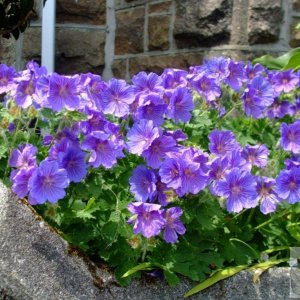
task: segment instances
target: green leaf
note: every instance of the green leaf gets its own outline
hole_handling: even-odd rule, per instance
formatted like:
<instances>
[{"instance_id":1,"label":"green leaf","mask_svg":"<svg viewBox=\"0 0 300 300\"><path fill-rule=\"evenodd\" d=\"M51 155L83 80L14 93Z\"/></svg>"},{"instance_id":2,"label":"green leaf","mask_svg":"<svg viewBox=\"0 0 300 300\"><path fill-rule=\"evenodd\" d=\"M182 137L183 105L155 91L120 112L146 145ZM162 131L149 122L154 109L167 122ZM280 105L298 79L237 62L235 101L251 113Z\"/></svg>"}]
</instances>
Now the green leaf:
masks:
<instances>
[{"instance_id":1,"label":"green leaf","mask_svg":"<svg viewBox=\"0 0 300 300\"><path fill-rule=\"evenodd\" d=\"M0 145L0 159L6 157L8 154L8 150L6 146L4 145Z\"/></svg>"},{"instance_id":2,"label":"green leaf","mask_svg":"<svg viewBox=\"0 0 300 300\"><path fill-rule=\"evenodd\" d=\"M212 276L203 282L197 285L189 291L184 295L185 298L193 295L213 285L219 281L228 278L245 269L248 268L248 265L239 265L241 266L232 267L220 270L217 271L212 274Z\"/></svg>"},{"instance_id":3,"label":"green leaf","mask_svg":"<svg viewBox=\"0 0 300 300\"><path fill-rule=\"evenodd\" d=\"M99 208L95 201L95 198L90 198L86 206L83 210L80 210L76 212L76 216L77 218L88 219L95 219L95 216L92 214L96 211L100 209Z\"/></svg>"},{"instance_id":4,"label":"green leaf","mask_svg":"<svg viewBox=\"0 0 300 300\"><path fill-rule=\"evenodd\" d=\"M300 48L295 48L290 51L279 57L275 58L273 56L269 55L265 55L259 58L254 59L253 62L254 64L259 63L268 68L271 69L279 70L284 68L288 63L292 56L293 56L298 53L300 53Z\"/></svg>"},{"instance_id":5,"label":"green leaf","mask_svg":"<svg viewBox=\"0 0 300 300\"><path fill-rule=\"evenodd\" d=\"M292 237L296 239L298 241L300 241L300 222L296 222L298 223L291 223L287 225L287 229L289 233L290 233Z\"/></svg>"},{"instance_id":6,"label":"green leaf","mask_svg":"<svg viewBox=\"0 0 300 300\"><path fill-rule=\"evenodd\" d=\"M67 117L69 121L74 121L74 122L86 120L88 119L86 115L80 112L76 111L68 111L65 116Z\"/></svg>"},{"instance_id":7,"label":"green leaf","mask_svg":"<svg viewBox=\"0 0 300 300\"><path fill-rule=\"evenodd\" d=\"M259 253L252 247L247 243L239 239L235 238L231 238L229 241L232 243L238 244L241 251L241 247L242 248L244 249L243 253L245 254L250 253L248 254L254 257L252 258L259 258Z\"/></svg>"},{"instance_id":8,"label":"green leaf","mask_svg":"<svg viewBox=\"0 0 300 300\"><path fill-rule=\"evenodd\" d=\"M39 111L42 116L47 119L52 120L56 120L54 119L60 118L61 114L53 111L52 109L48 108L44 108Z\"/></svg>"},{"instance_id":9,"label":"green leaf","mask_svg":"<svg viewBox=\"0 0 300 300\"><path fill-rule=\"evenodd\" d=\"M169 271L171 270L164 269L163 273L165 278L170 286L174 286L178 284L179 283L179 279L177 275L173 272Z\"/></svg>"},{"instance_id":10,"label":"green leaf","mask_svg":"<svg viewBox=\"0 0 300 300\"><path fill-rule=\"evenodd\" d=\"M300 68L300 53L295 53L289 60L287 64L283 67L283 71L284 70L292 69L296 71L297 70Z\"/></svg>"},{"instance_id":11,"label":"green leaf","mask_svg":"<svg viewBox=\"0 0 300 300\"><path fill-rule=\"evenodd\" d=\"M263 268L269 268L275 265L277 265L281 263L286 262L290 259L288 258L284 258L280 259L271 259L267 261L260 263L254 264L253 266L249 267L249 271L252 271L256 269Z\"/></svg>"},{"instance_id":12,"label":"green leaf","mask_svg":"<svg viewBox=\"0 0 300 300\"><path fill-rule=\"evenodd\" d=\"M129 270L124 274L123 273L122 277L125 278L139 271L148 270L152 270L157 268L157 267L161 268L161 266L155 263L146 262L138 265Z\"/></svg>"}]
</instances>

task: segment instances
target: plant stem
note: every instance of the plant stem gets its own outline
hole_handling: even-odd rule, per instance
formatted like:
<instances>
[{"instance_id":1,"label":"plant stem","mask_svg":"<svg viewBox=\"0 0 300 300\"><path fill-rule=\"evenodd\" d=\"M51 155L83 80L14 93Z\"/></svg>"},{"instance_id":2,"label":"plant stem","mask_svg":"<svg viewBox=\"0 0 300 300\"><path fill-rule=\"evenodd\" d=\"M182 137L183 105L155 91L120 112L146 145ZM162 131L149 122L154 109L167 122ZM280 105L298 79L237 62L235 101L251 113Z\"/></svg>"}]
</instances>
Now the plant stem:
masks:
<instances>
[{"instance_id":1,"label":"plant stem","mask_svg":"<svg viewBox=\"0 0 300 300\"><path fill-rule=\"evenodd\" d=\"M260 224L253 229L256 230L257 230L267 225L273 221L274 220L278 218L280 218L288 214L289 212L290 214L290 210L289 209L285 210L282 214L278 215L276 215L268 220Z\"/></svg>"}]
</instances>

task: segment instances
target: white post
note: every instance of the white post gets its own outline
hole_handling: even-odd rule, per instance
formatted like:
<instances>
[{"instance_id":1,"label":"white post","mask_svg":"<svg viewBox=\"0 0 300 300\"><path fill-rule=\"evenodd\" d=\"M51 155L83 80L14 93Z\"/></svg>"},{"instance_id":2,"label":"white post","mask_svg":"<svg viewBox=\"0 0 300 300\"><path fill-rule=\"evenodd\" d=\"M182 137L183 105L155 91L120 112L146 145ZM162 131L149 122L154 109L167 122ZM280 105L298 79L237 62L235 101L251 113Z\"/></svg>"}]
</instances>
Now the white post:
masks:
<instances>
[{"instance_id":1,"label":"white post","mask_svg":"<svg viewBox=\"0 0 300 300\"><path fill-rule=\"evenodd\" d=\"M56 0L47 0L43 9L42 18L42 66L45 66L49 72L54 72L55 62L55 28L56 6Z\"/></svg>"}]
</instances>

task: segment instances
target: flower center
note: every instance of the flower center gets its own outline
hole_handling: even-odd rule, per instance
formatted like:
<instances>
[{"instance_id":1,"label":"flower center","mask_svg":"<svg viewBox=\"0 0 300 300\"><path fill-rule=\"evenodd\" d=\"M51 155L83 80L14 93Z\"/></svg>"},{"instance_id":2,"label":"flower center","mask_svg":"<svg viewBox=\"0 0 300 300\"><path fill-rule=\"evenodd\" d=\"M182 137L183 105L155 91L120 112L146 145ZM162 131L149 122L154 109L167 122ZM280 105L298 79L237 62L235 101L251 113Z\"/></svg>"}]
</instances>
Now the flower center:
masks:
<instances>
[{"instance_id":1,"label":"flower center","mask_svg":"<svg viewBox=\"0 0 300 300\"><path fill-rule=\"evenodd\" d=\"M292 180L289 184L289 186L292 191L295 190L296 186L296 183L293 181Z\"/></svg>"},{"instance_id":2,"label":"flower center","mask_svg":"<svg viewBox=\"0 0 300 300\"><path fill-rule=\"evenodd\" d=\"M235 196L239 194L241 190L241 188L237 185L233 185L231 191L232 189L232 192Z\"/></svg>"},{"instance_id":3,"label":"flower center","mask_svg":"<svg viewBox=\"0 0 300 300\"><path fill-rule=\"evenodd\" d=\"M294 133L290 131L288 133L288 138L290 142L291 140L291 142L295 141L296 138Z\"/></svg>"},{"instance_id":4,"label":"flower center","mask_svg":"<svg viewBox=\"0 0 300 300\"><path fill-rule=\"evenodd\" d=\"M53 183L53 179L49 176L45 176L43 181L43 185L47 187L50 187Z\"/></svg>"}]
</instances>

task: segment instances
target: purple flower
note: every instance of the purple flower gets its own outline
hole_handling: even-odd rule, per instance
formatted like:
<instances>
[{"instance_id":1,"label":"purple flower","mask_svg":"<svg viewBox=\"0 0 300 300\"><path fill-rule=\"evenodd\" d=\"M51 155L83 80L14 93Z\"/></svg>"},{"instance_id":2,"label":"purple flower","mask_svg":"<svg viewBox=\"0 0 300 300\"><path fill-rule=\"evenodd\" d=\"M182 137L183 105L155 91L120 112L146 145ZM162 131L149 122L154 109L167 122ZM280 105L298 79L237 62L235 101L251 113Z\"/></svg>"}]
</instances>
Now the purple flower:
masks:
<instances>
[{"instance_id":1,"label":"purple flower","mask_svg":"<svg viewBox=\"0 0 300 300\"><path fill-rule=\"evenodd\" d=\"M18 149L14 149L11 154L9 161L9 165L18 169L26 169L32 166L36 166L36 158L37 148L34 146L30 144L21 144Z\"/></svg>"},{"instance_id":2,"label":"purple flower","mask_svg":"<svg viewBox=\"0 0 300 300\"><path fill-rule=\"evenodd\" d=\"M230 212L240 212L244 208L251 208L257 206L257 201L256 182L254 177L248 172L241 170L238 168L233 168L229 172L225 174L224 178L216 183L215 190L218 195L223 197L227 199L227 210Z\"/></svg>"},{"instance_id":3,"label":"purple flower","mask_svg":"<svg viewBox=\"0 0 300 300\"><path fill-rule=\"evenodd\" d=\"M64 168L67 172L68 177L71 181L75 182L79 182L86 176L87 170L86 171L87 167L85 160L86 156L84 152L82 152L80 148L76 147L69 147L65 153L60 152L59 159L59 167Z\"/></svg>"},{"instance_id":4,"label":"purple flower","mask_svg":"<svg viewBox=\"0 0 300 300\"><path fill-rule=\"evenodd\" d=\"M208 178L202 171L199 163L196 163L186 159L185 160L184 157L180 161L181 168L180 169L181 185L179 188L178 192L181 197L182 195L190 193L195 194L199 193L199 191L204 189L206 187L208 180Z\"/></svg>"},{"instance_id":5,"label":"purple flower","mask_svg":"<svg viewBox=\"0 0 300 300\"><path fill-rule=\"evenodd\" d=\"M201 73L203 72L207 77L215 79L218 82L220 82L229 76L230 71L229 70L229 64L230 60L229 58L221 57L216 57L209 60L206 60L204 64L199 68L197 73Z\"/></svg>"},{"instance_id":6,"label":"purple flower","mask_svg":"<svg viewBox=\"0 0 300 300\"><path fill-rule=\"evenodd\" d=\"M226 131L226 130L222 131L215 129L210 133L208 137L210 141L209 148L210 152L218 155L223 156L232 151L241 148L235 139L235 138L234 134L230 131Z\"/></svg>"},{"instance_id":7,"label":"purple flower","mask_svg":"<svg viewBox=\"0 0 300 300\"><path fill-rule=\"evenodd\" d=\"M85 80L85 87L88 101L94 103L94 107L95 105L99 110L102 109L101 102L101 96L104 90L106 89L107 85L103 80L102 82L101 76L89 73L84 75L86 76Z\"/></svg>"},{"instance_id":8,"label":"purple flower","mask_svg":"<svg viewBox=\"0 0 300 300\"><path fill-rule=\"evenodd\" d=\"M49 161L44 160L40 164L38 168L34 171L28 183L30 194L30 196L34 198L40 204L48 201L52 203L56 203L60 199L64 198L66 193L64 189L69 185L69 181L66 169L60 169L57 162L53 161Z\"/></svg>"},{"instance_id":9,"label":"purple flower","mask_svg":"<svg viewBox=\"0 0 300 300\"><path fill-rule=\"evenodd\" d=\"M142 153L142 155L146 160L146 162L150 167L155 168L159 168L163 160L166 156L167 151L168 152L172 152L176 151L176 141L170 136L161 135L163 136L159 137L153 141L150 147Z\"/></svg>"},{"instance_id":10,"label":"purple flower","mask_svg":"<svg viewBox=\"0 0 300 300\"><path fill-rule=\"evenodd\" d=\"M241 62L235 62L231 60L229 64L229 69L230 73L229 76L223 81L226 83L233 89L238 92L241 88L243 84L243 82L246 78L244 66L245 65Z\"/></svg>"},{"instance_id":11,"label":"purple flower","mask_svg":"<svg viewBox=\"0 0 300 300\"><path fill-rule=\"evenodd\" d=\"M241 98L243 101L243 105L246 116L251 116L256 119L261 118L263 117L263 113L266 108L266 106L261 102L259 98L255 96L255 91L248 88L246 88L241 96Z\"/></svg>"},{"instance_id":12,"label":"purple flower","mask_svg":"<svg viewBox=\"0 0 300 300\"><path fill-rule=\"evenodd\" d=\"M25 109L26 108L28 108L32 103L33 99L33 95L35 91L35 82L31 80L27 81L24 80L24 81L19 82L18 84L14 98L17 105Z\"/></svg>"},{"instance_id":13,"label":"purple flower","mask_svg":"<svg viewBox=\"0 0 300 300\"><path fill-rule=\"evenodd\" d=\"M215 79L204 76L202 75L204 74L200 74L194 78L193 79L191 83L195 90L209 102L214 101L221 95L221 91L220 86L216 83Z\"/></svg>"},{"instance_id":14,"label":"purple flower","mask_svg":"<svg viewBox=\"0 0 300 300\"><path fill-rule=\"evenodd\" d=\"M286 159L284 163L286 167L287 170L292 169L294 167L300 167L300 155L293 155L290 159Z\"/></svg>"},{"instance_id":15,"label":"purple flower","mask_svg":"<svg viewBox=\"0 0 300 300\"><path fill-rule=\"evenodd\" d=\"M158 178L156 183L157 199L159 203L163 206L165 206L169 204L170 200L172 200L170 196L171 194L175 195L175 192L171 189L167 187L165 183L162 182L160 176L157 176Z\"/></svg>"},{"instance_id":16,"label":"purple flower","mask_svg":"<svg viewBox=\"0 0 300 300\"><path fill-rule=\"evenodd\" d=\"M157 204L153 204L140 202L137 202L128 204L128 210L135 215L129 219L128 223L130 224L134 223L133 232L136 234L140 233L147 238L158 235L161 231L165 224L165 220L162 215L162 211L160 210L161 206Z\"/></svg>"},{"instance_id":17,"label":"purple flower","mask_svg":"<svg viewBox=\"0 0 300 300\"><path fill-rule=\"evenodd\" d=\"M35 92L35 98L34 96L35 103L36 103L42 107L48 107L50 106L48 101L49 95L49 86L50 82L49 80L49 76L44 75L36 79Z\"/></svg>"},{"instance_id":18,"label":"purple flower","mask_svg":"<svg viewBox=\"0 0 300 300\"><path fill-rule=\"evenodd\" d=\"M17 73L15 69L4 64L0 64L0 94L5 93L11 90L14 84L14 79L17 75Z\"/></svg>"},{"instance_id":19,"label":"purple flower","mask_svg":"<svg viewBox=\"0 0 300 300\"><path fill-rule=\"evenodd\" d=\"M139 201L144 202L150 199L150 201L153 199L156 193L156 185L157 179L154 172L148 169L145 166L141 165L139 166L133 170L133 173L129 180L130 186L130 190L134 195L136 200Z\"/></svg>"},{"instance_id":20,"label":"purple flower","mask_svg":"<svg viewBox=\"0 0 300 300\"><path fill-rule=\"evenodd\" d=\"M246 67L246 75L250 81L257 76L262 74L265 70L265 69L262 65L258 64L252 65L251 62L248 61Z\"/></svg>"},{"instance_id":21,"label":"purple flower","mask_svg":"<svg viewBox=\"0 0 300 300\"><path fill-rule=\"evenodd\" d=\"M217 157L211 162L209 174L209 178L212 180L219 180L223 178L227 169L229 166L229 161L228 157L224 156L226 157Z\"/></svg>"},{"instance_id":22,"label":"purple flower","mask_svg":"<svg viewBox=\"0 0 300 300\"><path fill-rule=\"evenodd\" d=\"M279 94L283 92L288 93L293 90L294 90L298 83L299 83L299 79L297 75L294 72L293 74L293 70L288 70L284 71L276 72L272 77L272 81L274 89L275 90L277 94Z\"/></svg>"},{"instance_id":23,"label":"purple flower","mask_svg":"<svg viewBox=\"0 0 300 300\"><path fill-rule=\"evenodd\" d=\"M261 76L256 76L252 81L249 86L248 86L250 90L254 92L254 97L258 99L262 105L263 106L269 106L273 103L274 99L274 91L271 85L265 78Z\"/></svg>"},{"instance_id":24,"label":"purple flower","mask_svg":"<svg viewBox=\"0 0 300 300\"><path fill-rule=\"evenodd\" d=\"M162 90L162 85L161 87L162 82L161 78L156 74L151 72L152 73L147 74L146 72L142 71L132 77L132 81L134 86L134 92L137 98L140 98L146 96L151 93L160 93Z\"/></svg>"},{"instance_id":25,"label":"purple flower","mask_svg":"<svg viewBox=\"0 0 300 300\"><path fill-rule=\"evenodd\" d=\"M153 126L153 121L149 120L150 121L143 119L138 122L139 123L134 123L133 127L128 131L127 135L128 141L127 143L129 152L135 154L141 155L143 151L147 150L151 145L154 140L159 137L160 133L159 132L159 128Z\"/></svg>"},{"instance_id":26,"label":"purple flower","mask_svg":"<svg viewBox=\"0 0 300 300\"><path fill-rule=\"evenodd\" d=\"M161 178L161 181L167 185L167 187L170 187L175 189L180 188L182 184L181 171L181 166L178 160L179 159L171 158L167 158L162 164L159 170L159 174Z\"/></svg>"},{"instance_id":27,"label":"purple flower","mask_svg":"<svg viewBox=\"0 0 300 300\"><path fill-rule=\"evenodd\" d=\"M184 122L188 122L191 118L191 112L194 108L193 98L191 93L187 88L183 88L179 87L175 91L171 96L169 109L167 113L167 117L173 119L176 124L180 121Z\"/></svg>"},{"instance_id":28,"label":"purple flower","mask_svg":"<svg viewBox=\"0 0 300 300\"><path fill-rule=\"evenodd\" d=\"M129 105L134 102L135 99L133 93L132 87L126 84L125 80L111 79L108 83L107 89L103 92L101 97L102 99L101 104L102 102L103 112L106 114L111 114L117 117L123 117L129 113Z\"/></svg>"},{"instance_id":29,"label":"purple flower","mask_svg":"<svg viewBox=\"0 0 300 300\"><path fill-rule=\"evenodd\" d=\"M14 174L11 179L12 183L12 191L20 198L25 198L29 191L28 188L28 182L33 173L36 168L36 167L33 166L26 169L21 169Z\"/></svg>"},{"instance_id":30,"label":"purple flower","mask_svg":"<svg viewBox=\"0 0 300 300\"><path fill-rule=\"evenodd\" d=\"M7 128L10 133L13 133L15 131L16 127L14 123L12 122L9 123Z\"/></svg>"},{"instance_id":31,"label":"purple flower","mask_svg":"<svg viewBox=\"0 0 300 300\"><path fill-rule=\"evenodd\" d=\"M295 111L295 106L294 106L288 101L283 101L279 102L279 101L276 97L275 100L271 106L269 107L268 108L266 113L267 117L271 119L278 118L282 118L286 115L290 115L290 116L294 115Z\"/></svg>"},{"instance_id":32,"label":"purple flower","mask_svg":"<svg viewBox=\"0 0 300 300\"><path fill-rule=\"evenodd\" d=\"M224 178L226 171L228 171L229 164L229 160L228 157L224 156L226 157L217 157L212 161L210 166L210 170L208 174L209 178L212 182L210 187L210 191L213 195L217 195L215 189L216 183L220 180Z\"/></svg>"},{"instance_id":33,"label":"purple flower","mask_svg":"<svg viewBox=\"0 0 300 300\"><path fill-rule=\"evenodd\" d=\"M265 177L260 177L262 178L258 178L257 183L256 189L258 194L258 198L260 201L260 210L263 214L267 214L275 211L278 203L281 201L277 194L274 190L275 186L275 180L271 178Z\"/></svg>"},{"instance_id":34,"label":"purple flower","mask_svg":"<svg viewBox=\"0 0 300 300\"><path fill-rule=\"evenodd\" d=\"M79 108L80 100L78 94L77 88L79 79L78 77L68 77L60 75L54 72L49 79L49 93L48 102L53 111L60 111L64 108L70 109L74 109Z\"/></svg>"},{"instance_id":35,"label":"purple flower","mask_svg":"<svg viewBox=\"0 0 300 300\"><path fill-rule=\"evenodd\" d=\"M286 123L282 123L280 129L281 134L280 143L283 149L287 151L290 151L295 154L300 154L300 121L296 120L294 123L287 125Z\"/></svg>"},{"instance_id":36,"label":"purple flower","mask_svg":"<svg viewBox=\"0 0 300 300\"><path fill-rule=\"evenodd\" d=\"M166 136L170 136L175 139L176 142L178 142L182 141L187 140L187 135L180 129L178 129L174 131L166 131L165 134Z\"/></svg>"},{"instance_id":37,"label":"purple flower","mask_svg":"<svg viewBox=\"0 0 300 300\"><path fill-rule=\"evenodd\" d=\"M143 119L152 120L154 125L154 126L158 126L162 125L164 121L164 117L163 116L166 110L167 106L163 101L161 97L157 94L150 94L144 98L144 103L138 108L137 113L136 115L137 119Z\"/></svg>"},{"instance_id":38,"label":"purple flower","mask_svg":"<svg viewBox=\"0 0 300 300\"><path fill-rule=\"evenodd\" d=\"M187 79L186 77L188 73L186 71L178 69L174 69L168 68L169 69L165 69L161 75L163 82L162 84L165 89L174 89L178 87L178 86L182 87L186 87L187 85Z\"/></svg>"},{"instance_id":39,"label":"purple flower","mask_svg":"<svg viewBox=\"0 0 300 300\"><path fill-rule=\"evenodd\" d=\"M254 146L246 145L242 151L241 156L247 160L251 165L256 166L260 168L263 168L267 166L268 160L269 151L266 146L267 145L261 144L263 145L256 145Z\"/></svg>"},{"instance_id":40,"label":"purple flower","mask_svg":"<svg viewBox=\"0 0 300 300\"><path fill-rule=\"evenodd\" d=\"M229 168L234 168L236 167L242 170L250 172L252 167L251 163L247 162L245 158L242 157L242 154L240 149L235 149L237 150L233 150L226 155L228 159Z\"/></svg>"},{"instance_id":41,"label":"purple flower","mask_svg":"<svg viewBox=\"0 0 300 300\"><path fill-rule=\"evenodd\" d=\"M108 122L102 112L96 111L97 110L86 109L86 113L88 117L88 120L80 122L80 127L81 131L85 134L88 134L92 132L93 131L103 131L105 130L105 126L109 123Z\"/></svg>"},{"instance_id":42,"label":"purple flower","mask_svg":"<svg viewBox=\"0 0 300 300\"><path fill-rule=\"evenodd\" d=\"M164 212L163 216L166 222L165 224L163 237L166 242L169 243L175 243L178 239L178 234L182 235L186 232L186 228L180 220L180 216L184 213L183 212L179 207L173 207L168 209Z\"/></svg>"},{"instance_id":43,"label":"purple flower","mask_svg":"<svg viewBox=\"0 0 300 300\"><path fill-rule=\"evenodd\" d=\"M42 144L45 146L47 146L51 144L53 140L53 136L49 134L46 134L43 138Z\"/></svg>"},{"instance_id":44,"label":"purple flower","mask_svg":"<svg viewBox=\"0 0 300 300\"><path fill-rule=\"evenodd\" d=\"M275 190L280 198L286 200L291 204L293 204L297 202L300 202L300 168L293 168L289 170L282 170L279 174L276 179L276 185Z\"/></svg>"},{"instance_id":45,"label":"purple flower","mask_svg":"<svg viewBox=\"0 0 300 300\"><path fill-rule=\"evenodd\" d=\"M100 131L95 131L88 135L87 135L85 139L82 144L82 148L86 150L91 150L91 154L88 161L94 168L98 168L101 165L106 168L110 168L117 163L117 158L122 157L122 153L123 145L117 142L116 143L112 140L110 140L110 135Z\"/></svg>"}]
</instances>

